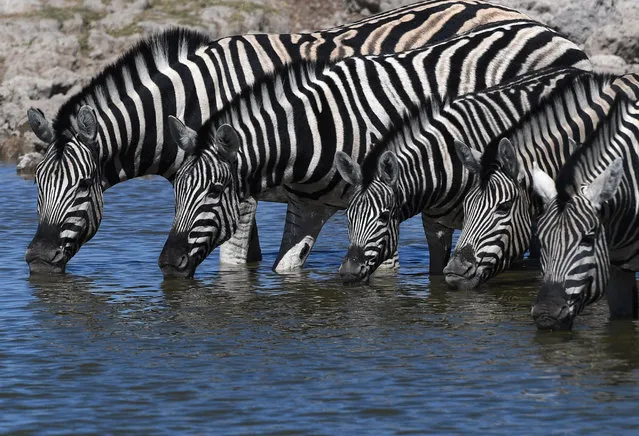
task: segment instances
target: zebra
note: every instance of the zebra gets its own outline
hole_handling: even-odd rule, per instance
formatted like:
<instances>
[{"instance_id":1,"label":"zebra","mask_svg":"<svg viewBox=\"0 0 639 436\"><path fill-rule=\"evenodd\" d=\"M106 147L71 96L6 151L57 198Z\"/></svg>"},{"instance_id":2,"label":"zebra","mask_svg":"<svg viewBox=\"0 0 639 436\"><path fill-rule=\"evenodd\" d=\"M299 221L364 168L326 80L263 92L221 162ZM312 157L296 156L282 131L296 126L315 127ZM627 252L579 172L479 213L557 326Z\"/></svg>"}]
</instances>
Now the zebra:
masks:
<instances>
[{"instance_id":1,"label":"zebra","mask_svg":"<svg viewBox=\"0 0 639 436\"><path fill-rule=\"evenodd\" d=\"M541 247L541 264L543 275L540 291L530 311L539 329L569 329L584 307L598 301L606 291L611 318L638 318L639 308L635 272L639 270L639 179L639 108L638 93L622 94L609 115L607 124L589 137L585 144L570 156L559 172L555 181L546 173L533 165L532 182L534 191L542 200L542 212L537 223Z\"/></svg>"},{"instance_id":2,"label":"zebra","mask_svg":"<svg viewBox=\"0 0 639 436\"><path fill-rule=\"evenodd\" d=\"M199 263L235 229L238 211L224 207L247 197L259 197L263 191L283 185L288 195L288 209L283 240L274 268L278 273L303 266L323 223L337 210L345 207L349 191L337 175L333 166L335 152L342 149L361 162L368 149L370 137L380 138L387 129L413 107L432 97L440 101L445 96L463 94L490 86L526 72L528 67L521 63L521 49L527 51L532 48L526 41L535 40L533 52L523 57L536 58L535 67L562 65L589 66L572 44L551 49L543 41L555 43L558 36L534 23L519 22L486 26L471 33L420 49L396 55L353 57L328 65L308 64L286 69L241 95L227 110L210 120L197 132L184 126L175 118L171 119L174 139L193 157L179 171L175 182L176 214L171 232L161 256L170 274L191 276ZM232 152L220 152L215 133L223 124L230 124L240 138ZM217 186L216 195L210 198L204 195L209 186ZM235 172L238 180L230 184L228 177ZM238 156L233 159L223 158L230 153ZM494 46L501 55L495 58Z\"/></svg>"},{"instance_id":3,"label":"zebra","mask_svg":"<svg viewBox=\"0 0 639 436\"><path fill-rule=\"evenodd\" d=\"M122 181L148 174L158 174L172 181L185 156L181 149L170 139L165 119L170 115L176 115L192 128L199 128L204 121L227 105L240 92L284 65L307 60L337 60L349 56L403 51L469 31L487 23L528 20L526 16L511 9L476 0L436 0L421 2L372 16L350 24L307 34L255 34L225 37L214 41L207 35L184 29L171 29L142 40L90 81L88 85L62 105L53 121L47 119L42 111L32 107L28 112L28 121L36 136L48 145L44 160L35 171L38 190L38 228L25 256L31 271L63 272L68 261L97 231L103 212L103 191ZM221 255L222 261L237 262L261 258L254 219L255 201L248 199L243 204L243 226Z\"/></svg>"},{"instance_id":4,"label":"zebra","mask_svg":"<svg viewBox=\"0 0 639 436\"><path fill-rule=\"evenodd\" d=\"M339 271L343 282L367 280L374 271L398 249L399 224L418 213L445 229L460 228L462 223L461 208L463 198L473 184L472 174L467 172L455 153L455 142L459 140L472 144L474 152L479 153L486 142L500 135L538 105L549 99L557 89L574 80L588 80L589 75L581 70L549 68L536 73L531 73L496 86L457 98L440 105L427 104L402 122L396 124L365 158L361 166L346 153L338 152L335 159L336 167L341 177L355 188L346 211L348 220L350 246Z\"/></svg>"},{"instance_id":5,"label":"zebra","mask_svg":"<svg viewBox=\"0 0 639 436\"><path fill-rule=\"evenodd\" d=\"M592 82L566 88L552 101L536 110L519 124L504 134L502 139L487 146L483 155L471 153L460 144L459 151L463 161L469 170L477 174L474 185L464 200L464 225L454 253L444 271L448 285L461 289L472 289L507 268L513 260L523 255L530 241L532 224L539 212L540 205L532 190L531 176L534 160L538 163L540 169L554 177L568 157L590 136L600 131L610 130L611 116L626 94L634 96L639 95L637 85L638 75L631 74L620 77L599 74L594 76Z\"/></svg>"}]
</instances>

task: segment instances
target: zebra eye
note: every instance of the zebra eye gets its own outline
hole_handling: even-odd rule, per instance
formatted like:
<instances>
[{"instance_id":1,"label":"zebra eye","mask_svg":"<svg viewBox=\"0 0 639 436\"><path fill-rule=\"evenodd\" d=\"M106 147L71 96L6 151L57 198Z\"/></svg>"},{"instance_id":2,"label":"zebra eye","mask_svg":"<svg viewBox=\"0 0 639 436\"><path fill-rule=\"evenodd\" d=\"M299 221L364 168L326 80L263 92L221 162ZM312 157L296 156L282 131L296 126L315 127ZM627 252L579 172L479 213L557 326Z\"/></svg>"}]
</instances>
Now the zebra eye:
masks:
<instances>
[{"instance_id":1,"label":"zebra eye","mask_svg":"<svg viewBox=\"0 0 639 436\"><path fill-rule=\"evenodd\" d=\"M512 200L510 200L499 204L496 209L498 212L503 213L507 213L512 208L512 204L513 204Z\"/></svg>"},{"instance_id":2,"label":"zebra eye","mask_svg":"<svg viewBox=\"0 0 639 436\"><path fill-rule=\"evenodd\" d=\"M580 244L580 245L585 246L591 246L594 244L595 240L595 236L594 232L592 233L588 233L583 236L581 241Z\"/></svg>"},{"instance_id":3,"label":"zebra eye","mask_svg":"<svg viewBox=\"0 0 639 436\"><path fill-rule=\"evenodd\" d=\"M85 189L89 188L92 184L93 180L91 177L86 177L79 180L78 185L80 189Z\"/></svg>"},{"instance_id":4,"label":"zebra eye","mask_svg":"<svg viewBox=\"0 0 639 436\"><path fill-rule=\"evenodd\" d=\"M224 188L224 184L220 183L214 183L210 185L208 192L209 195L216 197L220 195L223 192Z\"/></svg>"},{"instance_id":5,"label":"zebra eye","mask_svg":"<svg viewBox=\"0 0 639 436\"><path fill-rule=\"evenodd\" d=\"M379 222L383 224L387 224L389 220L390 214L390 212L388 211L384 211L380 214L379 218Z\"/></svg>"}]
</instances>

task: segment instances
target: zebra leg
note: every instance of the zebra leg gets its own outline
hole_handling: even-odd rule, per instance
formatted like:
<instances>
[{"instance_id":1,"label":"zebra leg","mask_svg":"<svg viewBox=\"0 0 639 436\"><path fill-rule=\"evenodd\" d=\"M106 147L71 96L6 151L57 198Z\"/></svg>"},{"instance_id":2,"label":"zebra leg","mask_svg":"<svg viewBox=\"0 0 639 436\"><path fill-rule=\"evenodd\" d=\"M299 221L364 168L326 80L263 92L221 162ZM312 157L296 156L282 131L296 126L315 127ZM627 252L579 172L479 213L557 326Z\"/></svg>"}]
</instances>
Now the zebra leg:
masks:
<instances>
[{"instance_id":1,"label":"zebra leg","mask_svg":"<svg viewBox=\"0 0 639 436\"><path fill-rule=\"evenodd\" d=\"M321 229L326 221L335 213L337 209L332 207L314 204L310 204L302 200L295 198L289 198L284 231L279 253L273 267L274 272L280 273L302 268L310 252Z\"/></svg>"},{"instance_id":2,"label":"zebra leg","mask_svg":"<svg viewBox=\"0 0 639 436\"><path fill-rule=\"evenodd\" d=\"M441 275L450 258L452 242L453 229L447 227L432 220L422 212L422 222L428 244L430 260L429 271L431 275Z\"/></svg>"},{"instance_id":3,"label":"zebra leg","mask_svg":"<svg viewBox=\"0 0 639 436\"><path fill-rule=\"evenodd\" d=\"M536 223L533 223L532 227L532 231L531 238L529 246L529 259L539 260L541 256L541 244L538 237L538 232Z\"/></svg>"},{"instance_id":4,"label":"zebra leg","mask_svg":"<svg viewBox=\"0 0 639 436\"><path fill-rule=\"evenodd\" d=\"M250 198L240 203L240 218L237 230L230 239L220 246L220 264L228 264L237 265L261 261L262 257L255 217L256 214L257 202L254 198Z\"/></svg>"},{"instance_id":5,"label":"zebra leg","mask_svg":"<svg viewBox=\"0 0 639 436\"><path fill-rule=\"evenodd\" d=\"M616 267L612 267L609 281L606 290L611 319L630 318L636 319L639 314L639 298L638 298L635 272L621 269Z\"/></svg>"}]
</instances>

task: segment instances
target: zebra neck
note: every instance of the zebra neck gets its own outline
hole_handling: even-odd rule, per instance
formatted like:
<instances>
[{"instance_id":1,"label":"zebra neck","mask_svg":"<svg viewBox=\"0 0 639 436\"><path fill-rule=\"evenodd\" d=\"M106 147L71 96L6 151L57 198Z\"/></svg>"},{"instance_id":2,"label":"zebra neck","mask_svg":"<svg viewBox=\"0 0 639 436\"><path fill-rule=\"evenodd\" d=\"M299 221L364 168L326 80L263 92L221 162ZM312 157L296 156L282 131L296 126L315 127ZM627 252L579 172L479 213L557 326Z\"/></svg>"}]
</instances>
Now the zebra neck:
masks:
<instances>
[{"instance_id":1,"label":"zebra neck","mask_svg":"<svg viewBox=\"0 0 639 436\"><path fill-rule=\"evenodd\" d=\"M535 158L539 167L554 178L576 148L593 138L605 129L610 120L610 116L618 102L618 94L612 83L612 77L597 76L580 86L567 88L556 98L539 111L531 120L516 131L512 139L522 151L519 156L527 163L526 168L530 170L533 164L529 161L531 156ZM530 177L530 173L525 176Z\"/></svg>"},{"instance_id":2,"label":"zebra neck","mask_svg":"<svg viewBox=\"0 0 639 436\"><path fill-rule=\"evenodd\" d=\"M513 128L547 99L555 87L571 82L581 71L572 69L542 71L503 86L498 86L452 100L439 110L421 112L404 124L390 142L389 149L395 152L399 159L400 171L397 194L401 205L401 214L407 218L425 209L435 216L449 216L451 221L458 219L459 204L470 187L471 180L468 171L463 168L456 156L454 141L458 140L481 152L498 140L504 132Z\"/></svg>"},{"instance_id":3,"label":"zebra neck","mask_svg":"<svg viewBox=\"0 0 639 436\"><path fill-rule=\"evenodd\" d=\"M606 231L606 237L612 263L632 264L634 268L639 268L639 231L637 207L639 203L639 182L636 176L637 164L639 160L639 106L636 101L625 98L618 98L600 127L569 162L561 171L572 176L572 187L562 186L558 181L558 190L577 189L581 186L591 183L601 173L602 169L619 157L624 160L624 168L629 168L630 172L626 171L620 186L613 197L604 204L600 212L600 219Z\"/></svg>"}]
</instances>

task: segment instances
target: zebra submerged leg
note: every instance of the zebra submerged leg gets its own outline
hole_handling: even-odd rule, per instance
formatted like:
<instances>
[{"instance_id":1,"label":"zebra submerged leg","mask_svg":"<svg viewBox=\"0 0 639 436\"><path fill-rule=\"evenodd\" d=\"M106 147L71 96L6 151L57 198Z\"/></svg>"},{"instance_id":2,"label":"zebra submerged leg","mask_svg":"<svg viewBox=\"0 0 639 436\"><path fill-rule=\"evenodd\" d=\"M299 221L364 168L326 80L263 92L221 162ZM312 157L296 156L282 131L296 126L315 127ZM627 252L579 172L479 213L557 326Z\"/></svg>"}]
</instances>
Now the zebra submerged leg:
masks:
<instances>
[{"instance_id":1,"label":"zebra submerged leg","mask_svg":"<svg viewBox=\"0 0 639 436\"><path fill-rule=\"evenodd\" d=\"M537 223L533 223L532 228L531 238L529 246L529 259L539 260L541 256L541 244L538 235Z\"/></svg>"},{"instance_id":2,"label":"zebra submerged leg","mask_svg":"<svg viewBox=\"0 0 639 436\"><path fill-rule=\"evenodd\" d=\"M262 260L262 256L255 216L256 215L257 201L251 198L240 203L240 220L236 231L231 238L220 246L220 264L226 264L237 265L255 262Z\"/></svg>"},{"instance_id":3,"label":"zebra submerged leg","mask_svg":"<svg viewBox=\"0 0 639 436\"><path fill-rule=\"evenodd\" d=\"M422 213L422 222L428 244L430 260L429 271L431 275L439 275L443 274L443 269L449 262L452 244L453 229L447 227L433 221Z\"/></svg>"},{"instance_id":4,"label":"zebra submerged leg","mask_svg":"<svg viewBox=\"0 0 639 436\"><path fill-rule=\"evenodd\" d=\"M606 290L611 319L632 318L636 319L639 314L639 297L637 293L637 287L636 283L635 272L612 267L608 284Z\"/></svg>"},{"instance_id":5,"label":"zebra submerged leg","mask_svg":"<svg viewBox=\"0 0 639 436\"><path fill-rule=\"evenodd\" d=\"M279 253L273 267L274 272L280 273L302 268L312 248L321 229L326 221L335 213L337 209L332 207L314 204L310 204L304 201L296 199L289 199L287 210L285 227Z\"/></svg>"}]
</instances>

